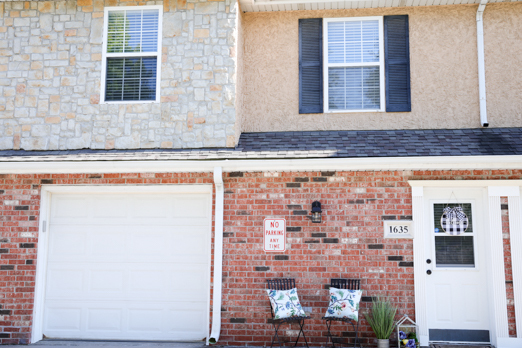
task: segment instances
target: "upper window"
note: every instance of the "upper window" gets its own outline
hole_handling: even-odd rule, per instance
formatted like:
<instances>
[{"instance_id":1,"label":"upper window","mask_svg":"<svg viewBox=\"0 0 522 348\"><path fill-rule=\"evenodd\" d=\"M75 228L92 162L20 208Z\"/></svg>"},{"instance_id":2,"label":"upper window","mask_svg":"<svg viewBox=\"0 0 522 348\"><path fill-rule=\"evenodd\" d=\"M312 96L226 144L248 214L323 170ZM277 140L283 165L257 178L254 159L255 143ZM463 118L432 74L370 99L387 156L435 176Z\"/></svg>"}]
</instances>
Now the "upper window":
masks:
<instances>
[{"instance_id":1,"label":"upper window","mask_svg":"<svg viewBox=\"0 0 522 348\"><path fill-rule=\"evenodd\" d=\"M159 100L159 84L161 57L161 28L162 6L142 6L138 7L110 7L105 9L105 37L103 49L102 75L104 79L102 83L102 101L107 102L153 102Z\"/></svg>"},{"instance_id":2,"label":"upper window","mask_svg":"<svg viewBox=\"0 0 522 348\"><path fill-rule=\"evenodd\" d=\"M324 19L324 69L325 87L324 107L326 112L347 111L384 111L385 100L384 75L383 17L366 17L359 18Z\"/></svg>"},{"instance_id":3,"label":"upper window","mask_svg":"<svg viewBox=\"0 0 522 348\"><path fill-rule=\"evenodd\" d=\"M408 15L394 15L394 16L342 18L309 18L299 19L299 113L304 114L330 112L411 112Z\"/></svg>"}]
</instances>

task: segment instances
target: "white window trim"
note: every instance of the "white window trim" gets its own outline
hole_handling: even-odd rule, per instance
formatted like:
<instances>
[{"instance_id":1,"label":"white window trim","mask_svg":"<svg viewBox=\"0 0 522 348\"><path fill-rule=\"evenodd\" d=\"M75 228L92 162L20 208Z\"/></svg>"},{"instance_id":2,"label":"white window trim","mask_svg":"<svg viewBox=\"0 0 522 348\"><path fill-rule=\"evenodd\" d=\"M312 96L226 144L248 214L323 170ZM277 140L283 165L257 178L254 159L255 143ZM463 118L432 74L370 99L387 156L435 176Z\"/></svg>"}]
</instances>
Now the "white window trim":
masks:
<instances>
[{"instance_id":1,"label":"white window trim","mask_svg":"<svg viewBox=\"0 0 522 348\"><path fill-rule=\"evenodd\" d=\"M342 113L365 112L385 112L386 101L385 100L385 78L384 41L383 16L369 16L371 17L327 18L323 18L323 89L324 93L323 97L324 111L326 113ZM328 100L329 96L328 83L328 68L337 66L379 66L380 78L380 108L376 109L350 110L330 110ZM369 21L372 20L377 20L379 24L379 63L364 63L328 64L328 23L333 22L360 21Z\"/></svg>"},{"instance_id":2,"label":"white window trim","mask_svg":"<svg viewBox=\"0 0 522 348\"><path fill-rule=\"evenodd\" d=\"M135 104L156 103L160 102L161 63L162 55L162 29L163 9L163 5L154 5L150 6L129 6L107 7L104 8L104 21L103 36L102 59L101 83L100 104ZM156 95L155 100L131 101L105 101L106 77L106 71L107 57L133 57L131 56L144 57L157 57ZM110 11L133 10L137 9L142 10L149 10L154 9L159 11L158 18L158 35L157 52L119 53L113 53L107 54L108 32L108 15Z\"/></svg>"}]
</instances>

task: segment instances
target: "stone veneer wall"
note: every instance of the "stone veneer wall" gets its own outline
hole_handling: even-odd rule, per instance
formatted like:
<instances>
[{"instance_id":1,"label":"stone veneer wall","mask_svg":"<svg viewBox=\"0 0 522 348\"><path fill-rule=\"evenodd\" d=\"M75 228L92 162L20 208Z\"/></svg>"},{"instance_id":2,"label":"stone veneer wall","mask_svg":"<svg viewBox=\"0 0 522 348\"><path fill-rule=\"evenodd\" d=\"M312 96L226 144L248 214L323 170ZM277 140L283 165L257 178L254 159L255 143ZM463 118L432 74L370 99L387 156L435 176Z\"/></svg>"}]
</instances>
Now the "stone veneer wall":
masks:
<instances>
[{"instance_id":1,"label":"stone veneer wall","mask_svg":"<svg viewBox=\"0 0 522 348\"><path fill-rule=\"evenodd\" d=\"M235 0L212 1L186 0L142 1L96 0L70 0L66 1L10 1L0 3L0 149L16 149L33 150L90 148L95 149L154 148L185 148L234 146L237 140L235 129L236 18L237 4ZM100 104L100 87L104 79L101 75L104 6L133 6L137 5L163 5L163 29L160 103L120 104Z\"/></svg>"}]
</instances>

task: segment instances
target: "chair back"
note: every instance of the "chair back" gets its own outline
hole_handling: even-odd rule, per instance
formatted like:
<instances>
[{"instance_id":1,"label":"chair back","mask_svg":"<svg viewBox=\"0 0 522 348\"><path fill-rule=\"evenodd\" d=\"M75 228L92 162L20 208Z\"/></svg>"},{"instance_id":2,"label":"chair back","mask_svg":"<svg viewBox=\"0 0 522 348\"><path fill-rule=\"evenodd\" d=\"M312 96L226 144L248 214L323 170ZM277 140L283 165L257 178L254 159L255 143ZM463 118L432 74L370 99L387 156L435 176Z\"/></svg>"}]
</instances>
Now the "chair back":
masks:
<instances>
[{"instance_id":1,"label":"chair back","mask_svg":"<svg viewBox=\"0 0 522 348\"><path fill-rule=\"evenodd\" d=\"M296 287L295 284L295 279L291 278L278 278L274 279L268 279L267 281L267 285L269 290L290 290Z\"/></svg>"},{"instance_id":2,"label":"chair back","mask_svg":"<svg viewBox=\"0 0 522 348\"><path fill-rule=\"evenodd\" d=\"M352 290L360 290L360 279L331 279L331 284L330 286L334 288Z\"/></svg>"}]
</instances>

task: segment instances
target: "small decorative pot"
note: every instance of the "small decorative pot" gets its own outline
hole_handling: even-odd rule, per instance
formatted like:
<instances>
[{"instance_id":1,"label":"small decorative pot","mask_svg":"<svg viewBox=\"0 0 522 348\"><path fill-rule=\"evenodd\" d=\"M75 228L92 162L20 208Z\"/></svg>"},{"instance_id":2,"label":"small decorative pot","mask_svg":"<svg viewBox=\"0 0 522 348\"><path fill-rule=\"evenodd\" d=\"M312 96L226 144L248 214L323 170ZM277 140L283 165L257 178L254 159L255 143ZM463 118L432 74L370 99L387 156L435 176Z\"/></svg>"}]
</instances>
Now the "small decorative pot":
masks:
<instances>
[{"instance_id":1,"label":"small decorative pot","mask_svg":"<svg viewBox=\"0 0 522 348\"><path fill-rule=\"evenodd\" d=\"M377 347L380 348L389 348L389 339L377 339L377 343L378 343Z\"/></svg>"}]
</instances>

